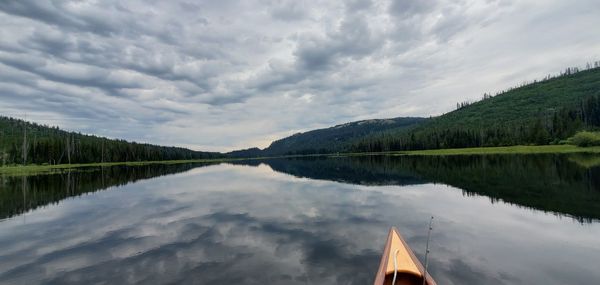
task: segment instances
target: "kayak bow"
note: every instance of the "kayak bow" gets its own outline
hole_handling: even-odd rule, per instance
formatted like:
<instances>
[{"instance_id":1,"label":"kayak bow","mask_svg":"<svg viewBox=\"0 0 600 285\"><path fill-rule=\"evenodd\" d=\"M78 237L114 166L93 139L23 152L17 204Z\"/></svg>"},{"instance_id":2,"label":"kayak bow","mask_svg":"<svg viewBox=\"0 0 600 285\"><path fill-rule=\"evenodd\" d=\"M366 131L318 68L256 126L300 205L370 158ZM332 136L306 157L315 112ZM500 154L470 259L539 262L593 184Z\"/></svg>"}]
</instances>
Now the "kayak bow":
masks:
<instances>
[{"instance_id":1,"label":"kayak bow","mask_svg":"<svg viewBox=\"0 0 600 285\"><path fill-rule=\"evenodd\" d=\"M373 285L437 285L429 273L425 273L424 267L398 232L396 228L392 227L389 232L378 271ZM425 275L425 282L422 280ZM392 283L395 279L395 284Z\"/></svg>"}]
</instances>

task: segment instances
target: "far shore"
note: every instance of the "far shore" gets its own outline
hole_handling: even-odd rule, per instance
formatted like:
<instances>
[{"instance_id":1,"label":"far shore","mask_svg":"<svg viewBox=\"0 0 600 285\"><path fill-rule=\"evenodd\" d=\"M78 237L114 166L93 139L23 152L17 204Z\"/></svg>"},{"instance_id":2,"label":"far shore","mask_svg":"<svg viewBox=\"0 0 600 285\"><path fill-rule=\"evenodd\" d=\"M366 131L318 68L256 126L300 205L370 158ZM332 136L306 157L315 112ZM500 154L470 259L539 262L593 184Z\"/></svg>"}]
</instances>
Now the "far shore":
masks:
<instances>
[{"instance_id":1,"label":"far shore","mask_svg":"<svg viewBox=\"0 0 600 285\"><path fill-rule=\"evenodd\" d=\"M118 162L90 163L72 164L42 165L18 165L4 166L0 167L0 175L9 175L14 176L39 174L47 172L51 172L78 168L120 166L138 166L158 164L206 163L216 163L247 160L254 160L280 158L309 157L323 156L328 157L363 156L376 155L407 156L443 156L466 155L517 154L558 154L579 153L600 154L600 146L588 147L579 147L571 145L543 145L541 146L517 146L462 148L406 151L373 152L371 153L346 153L324 154L296 155L275 156L271 157L239 158L227 158L184 160L150 161Z\"/></svg>"}]
</instances>

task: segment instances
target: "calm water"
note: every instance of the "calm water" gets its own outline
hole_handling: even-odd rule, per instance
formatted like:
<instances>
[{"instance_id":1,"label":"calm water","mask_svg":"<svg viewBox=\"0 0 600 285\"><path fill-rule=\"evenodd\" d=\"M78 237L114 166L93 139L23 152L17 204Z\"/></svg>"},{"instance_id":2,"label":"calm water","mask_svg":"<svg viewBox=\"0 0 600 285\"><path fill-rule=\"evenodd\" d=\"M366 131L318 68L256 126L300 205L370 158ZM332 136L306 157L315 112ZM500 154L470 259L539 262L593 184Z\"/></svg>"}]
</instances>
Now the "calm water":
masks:
<instances>
[{"instance_id":1,"label":"calm water","mask_svg":"<svg viewBox=\"0 0 600 285\"><path fill-rule=\"evenodd\" d=\"M600 284L600 157L588 156L494 156L433 158L376 156L351 158L287 159L245 162L236 164L117 167L25 177L1 177L0 185L0 284L371 284L389 227L395 225L423 261L429 216L436 216L431 241L430 271L439 284Z\"/></svg>"}]
</instances>

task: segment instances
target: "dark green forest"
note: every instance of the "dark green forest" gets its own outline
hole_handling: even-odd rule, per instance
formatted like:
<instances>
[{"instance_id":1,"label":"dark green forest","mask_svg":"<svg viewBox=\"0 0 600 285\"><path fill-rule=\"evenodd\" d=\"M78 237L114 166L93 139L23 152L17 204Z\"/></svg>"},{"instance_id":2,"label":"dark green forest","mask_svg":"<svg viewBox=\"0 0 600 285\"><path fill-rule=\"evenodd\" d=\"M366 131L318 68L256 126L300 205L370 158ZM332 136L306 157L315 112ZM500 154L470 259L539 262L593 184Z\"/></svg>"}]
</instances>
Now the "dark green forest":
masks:
<instances>
[{"instance_id":1,"label":"dark green forest","mask_svg":"<svg viewBox=\"0 0 600 285\"><path fill-rule=\"evenodd\" d=\"M55 164L141 161L181 160L215 158L223 156L219 153L201 152L178 147L169 147L138 143L115 139L111 139L61 130L57 127L53 127L27 122L17 119L5 117L0 117L0 161L1 165L24 164Z\"/></svg>"},{"instance_id":2,"label":"dark green forest","mask_svg":"<svg viewBox=\"0 0 600 285\"><path fill-rule=\"evenodd\" d=\"M386 132L364 138L355 142L349 151L368 152L475 147L520 145L536 145L557 144L583 129L594 130L600 128L600 69L597 62L594 66L588 65L589 69L581 71L575 68L570 68L555 78L550 76L540 82L536 81L499 93L495 96L484 94L483 99L474 103L465 102L457 104L457 110L433 118L410 130Z\"/></svg>"}]
</instances>

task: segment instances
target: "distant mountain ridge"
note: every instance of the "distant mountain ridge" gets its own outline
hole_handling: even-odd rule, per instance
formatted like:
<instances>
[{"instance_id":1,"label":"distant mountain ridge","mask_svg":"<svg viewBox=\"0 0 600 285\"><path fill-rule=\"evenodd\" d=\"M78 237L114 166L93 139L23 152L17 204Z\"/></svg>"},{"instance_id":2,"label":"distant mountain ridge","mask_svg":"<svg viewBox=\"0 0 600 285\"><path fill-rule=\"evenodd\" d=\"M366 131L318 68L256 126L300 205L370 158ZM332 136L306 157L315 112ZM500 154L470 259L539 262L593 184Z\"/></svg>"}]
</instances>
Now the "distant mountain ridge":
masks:
<instances>
[{"instance_id":1,"label":"distant mountain ridge","mask_svg":"<svg viewBox=\"0 0 600 285\"><path fill-rule=\"evenodd\" d=\"M414 117L399 117L397 118L364 120L341 124L336 126L299 133L272 142L269 147L262 150L257 148L252 148L244 150L234 151L226 154L235 157L250 157L269 156L286 155L309 154L340 152L349 151L353 143L362 138L376 133L394 130L398 131L412 128L426 121L426 118Z\"/></svg>"}]
</instances>

